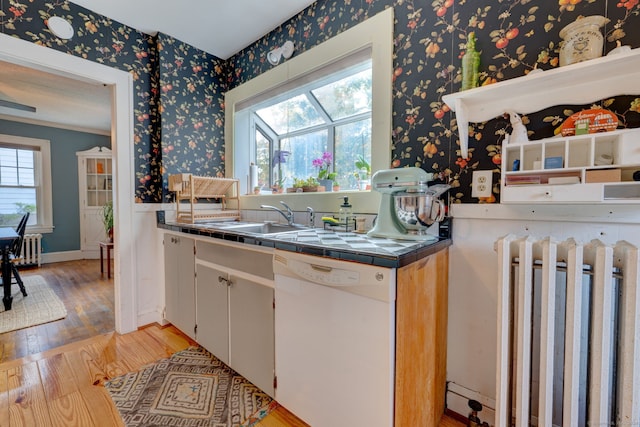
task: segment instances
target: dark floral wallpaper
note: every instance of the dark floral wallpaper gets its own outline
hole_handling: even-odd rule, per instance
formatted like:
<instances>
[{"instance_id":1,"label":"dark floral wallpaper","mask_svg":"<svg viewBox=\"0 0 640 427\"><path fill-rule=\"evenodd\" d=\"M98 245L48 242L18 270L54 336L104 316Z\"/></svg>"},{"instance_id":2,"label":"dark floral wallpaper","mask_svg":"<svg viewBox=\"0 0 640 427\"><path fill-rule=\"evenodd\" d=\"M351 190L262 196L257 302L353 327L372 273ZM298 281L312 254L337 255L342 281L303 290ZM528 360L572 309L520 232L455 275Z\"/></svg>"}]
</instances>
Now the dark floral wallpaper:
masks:
<instances>
[{"instance_id":1,"label":"dark floral wallpaper","mask_svg":"<svg viewBox=\"0 0 640 427\"><path fill-rule=\"evenodd\" d=\"M295 42L297 55L389 7L394 7L395 20L394 89L392 151L392 167L418 166L430 172L438 173L455 187L450 193L456 202L473 203L490 203L499 201L499 182L502 142L505 133L510 131L509 119L499 118L472 127L470 141L469 159L460 159L455 116L442 101L442 96L461 89L460 65L468 34L474 31L481 54L480 84L488 84L524 75L534 68L549 69L558 66L560 30L580 16L601 15L608 17L610 21L602 30L606 38L605 53L616 47L616 40L633 48L640 47L640 8L638 1L572 0L545 1L539 0L435 0L430 2L410 0L320 0L231 58L229 82L232 88L271 68L266 59L267 51L289 39ZM582 106L561 106L523 117L533 139L553 135L553 129L574 112L592 105ZM617 111L622 127L639 127L640 98L628 97L620 100L593 100L594 104ZM480 200L471 197L471 175L473 170L494 170L494 197Z\"/></svg>"},{"instance_id":2,"label":"dark floral wallpaper","mask_svg":"<svg viewBox=\"0 0 640 427\"><path fill-rule=\"evenodd\" d=\"M161 202L170 199L172 195L167 192L167 174L190 171L205 175L221 175L224 169L222 112L225 83L225 62L162 33L155 36L146 35L115 21L64 0L45 1L41 0L0 0L0 29L2 33L129 72L134 79L134 142L136 187L134 194L136 202ZM60 40L47 29L46 20L51 16L59 16L68 20L76 30L71 40Z\"/></svg>"},{"instance_id":3,"label":"dark floral wallpaper","mask_svg":"<svg viewBox=\"0 0 640 427\"><path fill-rule=\"evenodd\" d=\"M474 31L481 56L480 84L487 84L524 75L534 68L549 69L558 66L559 31L580 16L603 15L610 21L602 30L605 35L605 53L614 48L617 41L635 48L640 46L640 0L493 0L489 1L467 0L320 0L282 24L253 44L226 61L204 53L167 35L149 36L63 0L0 0L0 32L130 72L135 82L135 104L136 200L140 202L159 202L171 199L166 189L167 174L184 171L213 176L222 175L224 170L224 92L272 68L266 60L266 52L288 40L294 40L297 55L389 7L394 7L396 20L395 29L392 159L392 167L418 166L430 172L437 172L455 187L451 194L458 203L490 203L499 201L498 181L502 139L509 130L508 120L501 118L474 125L471 131L469 159L461 159L459 155L455 116L442 101L442 95L460 90L460 64L468 34ZM560 106L523 117L533 139L549 135L570 113L589 106ZM593 104L615 110L623 127L639 127L640 97L629 96L603 100L593 100ZM494 197L480 200L471 197L471 171L476 170L494 170ZM63 16L75 26L76 34L72 40L62 41L53 36L45 26L45 20L52 15Z\"/></svg>"},{"instance_id":4,"label":"dark floral wallpaper","mask_svg":"<svg viewBox=\"0 0 640 427\"><path fill-rule=\"evenodd\" d=\"M225 78L225 61L214 56L198 50L187 44L165 35L158 34L158 48L160 61L160 110L162 153L162 171L166 182L168 174L182 171L193 173L200 176L224 176L224 142L223 138L224 118L224 93L222 89L226 87ZM165 201L171 201L172 193L167 193L165 188Z\"/></svg>"}]
</instances>

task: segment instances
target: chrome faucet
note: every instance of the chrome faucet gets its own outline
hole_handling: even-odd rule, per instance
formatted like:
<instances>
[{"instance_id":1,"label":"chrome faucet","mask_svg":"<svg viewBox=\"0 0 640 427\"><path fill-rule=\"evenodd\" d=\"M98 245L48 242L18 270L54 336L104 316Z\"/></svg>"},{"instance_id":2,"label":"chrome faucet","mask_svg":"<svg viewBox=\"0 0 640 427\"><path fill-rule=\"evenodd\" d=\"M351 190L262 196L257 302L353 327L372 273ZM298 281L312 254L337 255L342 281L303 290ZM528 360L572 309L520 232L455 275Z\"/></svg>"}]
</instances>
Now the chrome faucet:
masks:
<instances>
[{"instance_id":1,"label":"chrome faucet","mask_svg":"<svg viewBox=\"0 0 640 427\"><path fill-rule=\"evenodd\" d=\"M308 226L312 228L315 226L315 213L313 208L309 207L307 207L308 217Z\"/></svg>"},{"instance_id":2,"label":"chrome faucet","mask_svg":"<svg viewBox=\"0 0 640 427\"><path fill-rule=\"evenodd\" d=\"M294 224L293 219L294 221L294 214L292 210L287 204L282 201L279 202L286 208L286 212L274 206L266 205L261 205L260 207L264 209L269 209L274 210L278 212L287 220L287 224L289 225L293 225Z\"/></svg>"}]
</instances>

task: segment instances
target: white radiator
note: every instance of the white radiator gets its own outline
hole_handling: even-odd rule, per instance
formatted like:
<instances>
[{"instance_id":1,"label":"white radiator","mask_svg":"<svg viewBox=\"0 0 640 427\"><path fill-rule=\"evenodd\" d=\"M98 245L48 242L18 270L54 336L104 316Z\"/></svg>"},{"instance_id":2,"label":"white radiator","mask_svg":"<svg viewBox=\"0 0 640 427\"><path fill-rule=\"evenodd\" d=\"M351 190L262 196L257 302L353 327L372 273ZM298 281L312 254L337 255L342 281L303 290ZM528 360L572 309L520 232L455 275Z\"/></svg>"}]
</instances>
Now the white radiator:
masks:
<instances>
[{"instance_id":1,"label":"white radiator","mask_svg":"<svg viewBox=\"0 0 640 427\"><path fill-rule=\"evenodd\" d=\"M519 237L508 235L495 242L499 263L496 401L496 426L561 426L565 427L600 426L640 426L640 289L638 277L640 261L638 248L624 241L611 246L595 240L583 245L571 239L559 243L550 238L538 240L531 236Z\"/></svg>"},{"instance_id":2,"label":"white radiator","mask_svg":"<svg viewBox=\"0 0 640 427\"><path fill-rule=\"evenodd\" d=\"M18 265L36 265L41 266L41 246L42 234L39 233L35 234L25 234L24 237L22 250L21 255L21 259L18 263Z\"/></svg>"}]
</instances>

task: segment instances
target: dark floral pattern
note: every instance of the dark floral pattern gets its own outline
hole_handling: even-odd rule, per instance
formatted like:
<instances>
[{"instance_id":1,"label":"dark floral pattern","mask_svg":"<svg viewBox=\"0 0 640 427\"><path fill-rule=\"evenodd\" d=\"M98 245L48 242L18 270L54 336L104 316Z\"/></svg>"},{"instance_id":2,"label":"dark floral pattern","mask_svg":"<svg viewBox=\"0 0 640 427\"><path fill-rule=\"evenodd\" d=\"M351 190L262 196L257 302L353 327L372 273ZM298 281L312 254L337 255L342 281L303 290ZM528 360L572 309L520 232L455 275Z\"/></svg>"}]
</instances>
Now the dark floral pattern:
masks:
<instances>
[{"instance_id":1,"label":"dark floral pattern","mask_svg":"<svg viewBox=\"0 0 640 427\"><path fill-rule=\"evenodd\" d=\"M190 172L200 176L224 176L224 145L223 141L224 103L223 93L226 86L224 79L224 61L168 36L159 33L158 46L160 61L160 111L163 169L162 173L165 178L165 187L167 174L179 172ZM172 194L165 193L165 200L170 201Z\"/></svg>"},{"instance_id":2,"label":"dark floral pattern","mask_svg":"<svg viewBox=\"0 0 640 427\"><path fill-rule=\"evenodd\" d=\"M640 6L638 0L497 0L493 1L447 0L319 0L225 62L201 52L167 35L149 36L63 0L43 1L2 0L0 14L0 29L3 33L127 71L134 75L136 99L135 103L136 201L157 202L169 200L165 178L172 172L191 171L204 175L221 176L224 172L223 98L226 91L272 68L266 59L267 52L287 40L294 40L297 55L389 7L394 7L395 18L392 167L417 166L440 175L455 187L451 193L457 203L499 202L498 178L494 179L494 196L480 201L471 197L471 171L478 169L500 173L501 143L509 129L509 121L501 117L471 127L469 158L460 159L455 116L442 101L442 95L460 90L461 80L459 66L469 32L474 32L481 55L480 84L489 84L523 75L535 68L548 69L558 67L559 30L580 16L603 15L610 21L603 29L606 51L616 48L616 42L640 48ZM559 106L523 117L533 139L547 135L574 111L588 106ZM639 127L640 96L592 101L617 113L622 127ZM46 29L45 22L52 15L64 16L76 27L76 35L69 41L60 41Z\"/></svg>"}]
</instances>

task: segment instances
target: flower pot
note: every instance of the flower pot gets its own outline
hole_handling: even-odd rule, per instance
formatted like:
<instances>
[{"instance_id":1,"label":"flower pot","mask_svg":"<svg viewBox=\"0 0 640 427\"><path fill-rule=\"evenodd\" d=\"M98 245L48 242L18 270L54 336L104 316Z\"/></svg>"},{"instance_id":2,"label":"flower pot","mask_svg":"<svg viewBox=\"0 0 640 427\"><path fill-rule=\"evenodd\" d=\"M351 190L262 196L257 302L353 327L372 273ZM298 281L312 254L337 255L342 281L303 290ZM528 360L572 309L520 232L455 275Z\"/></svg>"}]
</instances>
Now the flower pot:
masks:
<instances>
[{"instance_id":1,"label":"flower pot","mask_svg":"<svg viewBox=\"0 0 640 427\"><path fill-rule=\"evenodd\" d=\"M369 190L370 188L370 180L368 179L366 180L359 180L358 183L358 189L361 191Z\"/></svg>"},{"instance_id":2,"label":"flower pot","mask_svg":"<svg viewBox=\"0 0 640 427\"><path fill-rule=\"evenodd\" d=\"M331 192L333 188L333 181L328 179L321 179L317 181L319 182L319 184L325 188L325 191Z\"/></svg>"}]
</instances>

